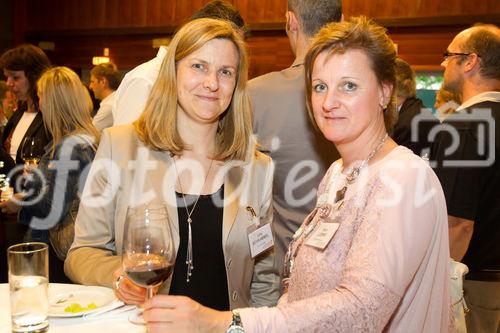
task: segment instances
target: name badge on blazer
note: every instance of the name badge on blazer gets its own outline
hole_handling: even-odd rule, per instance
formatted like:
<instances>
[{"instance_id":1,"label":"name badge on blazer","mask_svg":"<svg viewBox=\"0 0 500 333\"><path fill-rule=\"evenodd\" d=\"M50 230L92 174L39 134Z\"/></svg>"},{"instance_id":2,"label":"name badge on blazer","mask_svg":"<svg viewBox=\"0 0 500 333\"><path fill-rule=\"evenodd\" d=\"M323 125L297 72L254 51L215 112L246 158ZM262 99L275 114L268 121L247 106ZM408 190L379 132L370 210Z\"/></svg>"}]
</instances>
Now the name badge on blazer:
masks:
<instances>
[{"instance_id":1,"label":"name badge on blazer","mask_svg":"<svg viewBox=\"0 0 500 333\"><path fill-rule=\"evenodd\" d=\"M248 227L247 231L250 249L251 256L254 258L273 247L274 245L274 241L270 223L266 223L261 225L259 220L254 210L251 206L247 206L246 210L249 214L252 224Z\"/></svg>"}]
</instances>

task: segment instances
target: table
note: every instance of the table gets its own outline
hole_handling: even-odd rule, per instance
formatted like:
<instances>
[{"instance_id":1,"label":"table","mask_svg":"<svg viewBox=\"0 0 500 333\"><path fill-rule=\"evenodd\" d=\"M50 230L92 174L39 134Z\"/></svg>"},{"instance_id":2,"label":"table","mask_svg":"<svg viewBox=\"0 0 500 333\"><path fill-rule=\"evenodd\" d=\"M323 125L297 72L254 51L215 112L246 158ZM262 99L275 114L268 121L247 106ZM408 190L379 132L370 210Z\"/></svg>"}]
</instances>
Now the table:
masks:
<instances>
[{"instance_id":1,"label":"table","mask_svg":"<svg viewBox=\"0 0 500 333\"><path fill-rule=\"evenodd\" d=\"M140 325L134 325L128 321L129 315L133 314L135 310L110 316L102 315L89 318L76 317L70 318L49 318L49 333L83 333L94 332L117 333L145 333L145 327ZM10 303L9 292L9 285L5 283L0 284L0 333L11 333ZM54 286L77 286L79 285L56 284L50 283L49 289Z\"/></svg>"}]
</instances>

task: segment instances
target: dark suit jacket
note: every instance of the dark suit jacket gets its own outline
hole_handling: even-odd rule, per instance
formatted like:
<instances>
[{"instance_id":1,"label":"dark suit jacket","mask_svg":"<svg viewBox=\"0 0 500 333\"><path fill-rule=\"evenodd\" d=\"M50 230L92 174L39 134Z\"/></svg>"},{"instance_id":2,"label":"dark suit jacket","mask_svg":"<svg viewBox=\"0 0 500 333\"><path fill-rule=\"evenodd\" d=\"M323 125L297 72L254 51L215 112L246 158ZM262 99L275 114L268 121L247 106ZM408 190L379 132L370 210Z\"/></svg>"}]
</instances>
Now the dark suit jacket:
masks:
<instances>
[{"instance_id":1,"label":"dark suit jacket","mask_svg":"<svg viewBox=\"0 0 500 333\"><path fill-rule=\"evenodd\" d=\"M15 162L10 156L9 153L4 150L4 143L15 129L26 109L26 107L20 107L11 117L6 125L2 135L0 157L3 162L4 160L4 168L0 169L0 173L8 174L15 165L23 164L24 163L21 157L22 144L18 148ZM30 137L36 137L40 138L42 144L41 145L42 149L50 142L50 138L45 129L41 112L38 113L26 132L23 138ZM43 155L43 150L40 154ZM14 182L10 183L14 185Z\"/></svg>"}]
</instances>

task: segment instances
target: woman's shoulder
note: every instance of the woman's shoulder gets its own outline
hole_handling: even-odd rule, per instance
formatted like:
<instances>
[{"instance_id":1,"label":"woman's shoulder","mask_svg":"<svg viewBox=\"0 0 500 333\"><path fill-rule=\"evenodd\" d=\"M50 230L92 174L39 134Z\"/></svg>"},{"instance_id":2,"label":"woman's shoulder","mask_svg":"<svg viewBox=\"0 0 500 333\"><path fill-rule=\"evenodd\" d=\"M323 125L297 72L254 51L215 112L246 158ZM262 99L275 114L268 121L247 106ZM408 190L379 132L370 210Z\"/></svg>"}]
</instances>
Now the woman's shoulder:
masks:
<instances>
[{"instance_id":1,"label":"woman's shoulder","mask_svg":"<svg viewBox=\"0 0 500 333\"><path fill-rule=\"evenodd\" d=\"M273 165L273 161L270 156L267 155L257 150L254 150L252 157L247 161L248 163L254 165L252 166L259 167L268 168Z\"/></svg>"},{"instance_id":2,"label":"woman's shoulder","mask_svg":"<svg viewBox=\"0 0 500 333\"><path fill-rule=\"evenodd\" d=\"M261 162L261 163L265 163L267 164L272 163L272 160L270 156L261 152L257 150L255 150L254 153L254 159Z\"/></svg>"},{"instance_id":3,"label":"woman's shoulder","mask_svg":"<svg viewBox=\"0 0 500 333\"><path fill-rule=\"evenodd\" d=\"M109 136L113 138L121 138L123 139L129 137L137 137L137 133L133 124L123 124L125 125L120 125L107 128L103 130L103 134Z\"/></svg>"},{"instance_id":4,"label":"woman's shoulder","mask_svg":"<svg viewBox=\"0 0 500 333\"><path fill-rule=\"evenodd\" d=\"M430 166L428 161L421 157L413 153L411 150L404 146L396 146L393 150L380 161L376 165L377 169L384 169L385 171L394 170L397 174L398 170L405 169L400 175L409 176L414 172L420 171L424 170L428 172L432 172L432 168Z\"/></svg>"},{"instance_id":5,"label":"woman's shoulder","mask_svg":"<svg viewBox=\"0 0 500 333\"><path fill-rule=\"evenodd\" d=\"M94 155L97 148L97 140L94 136L87 134L70 134L72 135L65 136L59 143L55 145L55 155L59 157L63 154L73 156L74 158L87 153L87 152L92 154L90 155Z\"/></svg>"},{"instance_id":6,"label":"woman's shoulder","mask_svg":"<svg viewBox=\"0 0 500 333\"><path fill-rule=\"evenodd\" d=\"M137 133L133 124L126 124L124 125L120 125L111 127L104 129L102 133L101 140L103 142L107 141L110 145L125 146L138 145L140 141L139 137Z\"/></svg>"},{"instance_id":7,"label":"woman's shoulder","mask_svg":"<svg viewBox=\"0 0 500 333\"><path fill-rule=\"evenodd\" d=\"M440 183L436 175L430 165L428 161L419 156L414 154L411 150L403 146L397 146L382 160L375 164L372 173L373 176L380 180L389 187L400 186L402 190L409 193L418 190L424 190L432 188L442 192Z\"/></svg>"},{"instance_id":8,"label":"woman's shoulder","mask_svg":"<svg viewBox=\"0 0 500 333\"><path fill-rule=\"evenodd\" d=\"M81 149L82 148L86 148L87 146L94 147L96 146L97 140L94 136L89 134L83 133L76 133L65 136L57 145L56 143L56 149L59 148L66 146L71 146L71 148L73 148L77 147Z\"/></svg>"}]
</instances>

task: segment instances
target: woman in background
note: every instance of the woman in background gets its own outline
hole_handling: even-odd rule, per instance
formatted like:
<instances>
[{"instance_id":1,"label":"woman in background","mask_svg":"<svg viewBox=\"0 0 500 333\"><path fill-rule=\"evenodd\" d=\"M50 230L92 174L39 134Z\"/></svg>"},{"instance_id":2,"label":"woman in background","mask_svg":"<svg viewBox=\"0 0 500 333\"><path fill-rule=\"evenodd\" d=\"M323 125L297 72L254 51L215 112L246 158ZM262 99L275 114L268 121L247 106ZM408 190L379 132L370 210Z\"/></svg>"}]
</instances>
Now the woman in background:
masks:
<instances>
[{"instance_id":1,"label":"woman in background","mask_svg":"<svg viewBox=\"0 0 500 333\"><path fill-rule=\"evenodd\" d=\"M39 109L36 82L43 72L52 66L49 59L41 49L29 44L23 44L7 51L0 56L0 68L3 72L8 86L17 99L16 110L9 119L5 126L1 135L0 150L0 159L3 163L0 174L4 174L9 178L10 186L14 187L14 191L22 191L22 176L24 162L22 158L22 144L26 138L36 138L39 144L35 153L39 158L43 153L43 148L50 140L43 123L43 119ZM5 239L5 249L11 245L21 243L27 230L25 225L17 223L17 215L11 213L9 208L2 206L1 211L0 228L3 228ZM9 189L8 196L12 193Z\"/></svg>"},{"instance_id":2,"label":"woman in background","mask_svg":"<svg viewBox=\"0 0 500 333\"><path fill-rule=\"evenodd\" d=\"M8 121L2 134L2 147L10 157L4 160L5 165L2 173L8 174L15 166L25 164L21 157L22 144L24 139L30 137L38 138L42 150L50 139L44 127L42 116L40 112L36 84L37 81L43 72L51 67L50 61L42 50L35 46L28 44L24 44L7 51L0 57L0 67L5 75L7 84L18 99L18 105L17 109ZM15 176L11 174L11 184L16 185ZM22 171L21 167L18 171Z\"/></svg>"},{"instance_id":3,"label":"woman in background","mask_svg":"<svg viewBox=\"0 0 500 333\"><path fill-rule=\"evenodd\" d=\"M25 240L49 243L49 229L54 227L63 221L70 212L73 204L80 196L80 186L84 184L87 174L89 165L94 158L99 139L99 133L92 124L91 114L92 104L89 94L76 73L66 67L56 67L47 71L42 75L37 84L39 100L45 126L53 139L46 147L45 153L40 160L38 167L28 170L31 176L26 178L25 191L15 194L13 199L6 202L0 203L2 207L14 212L19 211L19 223L29 227ZM50 245L50 282L71 282L64 275L63 266L64 262L58 258Z\"/></svg>"},{"instance_id":4,"label":"woman in background","mask_svg":"<svg viewBox=\"0 0 500 333\"><path fill-rule=\"evenodd\" d=\"M398 112L398 118L390 137L398 144L406 147L413 151L416 155L429 157L432 143L428 137L432 128L439 123L437 118L426 108L421 100L416 95L416 75L409 63L400 58L396 58L396 64L395 68L396 78L396 84L395 88L396 94L396 104Z\"/></svg>"}]
</instances>

